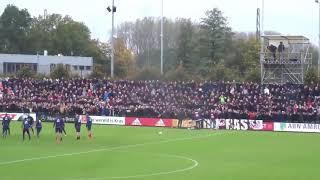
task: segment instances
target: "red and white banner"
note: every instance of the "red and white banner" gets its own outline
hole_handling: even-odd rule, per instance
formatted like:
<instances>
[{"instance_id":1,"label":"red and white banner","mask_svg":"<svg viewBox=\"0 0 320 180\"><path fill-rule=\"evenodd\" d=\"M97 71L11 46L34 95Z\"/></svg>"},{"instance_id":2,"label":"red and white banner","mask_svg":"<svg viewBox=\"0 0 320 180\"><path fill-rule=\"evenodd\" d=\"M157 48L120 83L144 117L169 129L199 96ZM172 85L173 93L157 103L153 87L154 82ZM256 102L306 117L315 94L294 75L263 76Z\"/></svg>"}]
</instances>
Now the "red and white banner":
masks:
<instances>
[{"instance_id":1,"label":"red and white banner","mask_svg":"<svg viewBox=\"0 0 320 180\"><path fill-rule=\"evenodd\" d=\"M263 120L256 120L238 119L216 119L216 123L217 129L236 130L244 130L263 131L273 131L273 123L271 122L263 122Z\"/></svg>"},{"instance_id":2,"label":"red and white banner","mask_svg":"<svg viewBox=\"0 0 320 180\"><path fill-rule=\"evenodd\" d=\"M92 123L94 124L111 125L125 125L125 118L123 117L117 117L101 116L88 116L92 119ZM83 115L81 115L80 118L81 118L81 122L85 124L87 121L87 116Z\"/></svg>"},{"instance_id":3,"label":"red and white banner","mask_svg":"<svg viewBox=\"0 0 320 180\"><path fill-rule=\"evenodd\" d=\"M274 123L272 122L263 122L263 127L262 131L274 131Z\"/></svg>"},{"instance_id":4,"label":"red and white banner","mask_svg":"<svg viewBox=\"0 0 320 180\"><path fill-rule=\"evenodd\" d=\"M130 126L143 126L160 127L172 127L173 125L173 119L169 119L151 118L142 118L130 117L126 117L125 120L125 125Z\"/></svg>"},{"instance_id":5,"label":"red and white banner","mask_svg":"<svg viewBox=\"0 0 320 180\"><path fill-rule=\"evenodd\" d=\"M27 114L21 113L7 113L7 114L11 119L12 120L14 121L23 120L24 116L27 116ZM36 119L36 115L35 113L31 113L29 114L34 120L34 121L38 120ZM5 113L1 112L0 115L0 120L1 120L5 117Z\"/></svg>"}]
</instances>

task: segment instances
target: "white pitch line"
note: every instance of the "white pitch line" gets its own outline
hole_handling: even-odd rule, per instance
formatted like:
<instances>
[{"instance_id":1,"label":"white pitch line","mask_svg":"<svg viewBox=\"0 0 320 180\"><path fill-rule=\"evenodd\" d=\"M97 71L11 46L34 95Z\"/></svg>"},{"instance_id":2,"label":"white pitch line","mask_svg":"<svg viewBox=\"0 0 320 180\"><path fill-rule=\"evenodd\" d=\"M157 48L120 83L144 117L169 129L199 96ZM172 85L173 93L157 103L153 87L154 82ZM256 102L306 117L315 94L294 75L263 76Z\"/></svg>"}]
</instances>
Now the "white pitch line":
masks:
<instances>
[{"instance_id":1,"label":"white pitch line","mask_svg":"<svg viewBox=\"0 0 320 180\"><path fill-rule=\"evenodd\" d=\"M216 133L214 134L210 134L210 135L194 137L184 138L180 138L168 140L160 141L156 142L152 142L142 143L130 145L126 145L114 147L104 148L99 149L95 149L88 151L79 152L75 153L69 153L57 155L45 156L40 157L30 158L23 159L10 161L0 162L0 166L5 165L20 163L30 161L40 160L47 159L62 157L78 155L87 154L97 152L106 151L110 151L114 150L131 148L136 147L147 145L153 145L166 143L180 141L197 139L215 136L218 135L227 134L229 133Z\"/></svg>"},{"instance_id":2,"label":"white pitch line","mask_svg":"<svg viewBox=\"0 0 320 180\"><path fill-rule=\"evenodd\" d=\"M183 172L191 170L195 168L199 165L199 162L195 160L188 157L183 156L171 155L161 154L162 156L174 158L183 159L193 162L194 163L190 166L182 169L178 169L173 171L161 172L148 174L144 174L127 176L121 176L109 177L91 178L71 178L65 180L97 180L114 179L119 179L140 178L154 176L166 175L171 174Z\"/></svg>"}]
</instances>

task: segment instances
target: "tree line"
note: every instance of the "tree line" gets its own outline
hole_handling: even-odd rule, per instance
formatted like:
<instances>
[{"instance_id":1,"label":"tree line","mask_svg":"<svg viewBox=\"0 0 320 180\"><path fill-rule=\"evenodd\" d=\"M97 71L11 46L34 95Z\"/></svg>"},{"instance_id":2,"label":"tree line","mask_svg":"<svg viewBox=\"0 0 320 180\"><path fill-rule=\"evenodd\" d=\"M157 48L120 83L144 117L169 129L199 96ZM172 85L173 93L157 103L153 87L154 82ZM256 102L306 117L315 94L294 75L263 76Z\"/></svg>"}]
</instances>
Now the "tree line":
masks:
<instances>
[{"instance_id":1,"label":"tree line","mask_svg":"<svg viewBox=\"0 0 320 180\"><path fill-rule=\"evenodd\" d=\"M160 76L160 18L148 17L131 22L123 22L116 28L115 47L115 72L116 78L127 79L152 79L175 80L214 80L259 81L260 77L259 55L260 43L256 38L254 33L234 32L228 24L228 20L218 8L214 8L205 12L199 22L194 22L190 19L185 18L169 19L164 17L164 76ZM52 55L61 54L67 56L89 56L94 58L94 72L91 77L107 77L110 73L110 57L111 47L110 42L104 42L92 38L90 30L84 23L75 21L71 17L58 14L49 14L45 16L32 17L27 9L20 9L13 5L8 5L0 17L0 53L42 54L45 49Z\"/></svg>"}]
</instances>

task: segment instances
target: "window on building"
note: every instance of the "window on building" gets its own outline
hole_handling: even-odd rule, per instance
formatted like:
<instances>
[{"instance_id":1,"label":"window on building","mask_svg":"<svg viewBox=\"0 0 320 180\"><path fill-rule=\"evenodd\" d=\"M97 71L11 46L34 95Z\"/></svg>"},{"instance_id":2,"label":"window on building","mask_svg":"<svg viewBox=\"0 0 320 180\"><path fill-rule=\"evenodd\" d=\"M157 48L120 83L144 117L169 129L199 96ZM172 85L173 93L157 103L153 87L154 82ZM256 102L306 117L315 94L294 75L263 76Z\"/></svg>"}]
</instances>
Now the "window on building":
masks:
<instances>
[{"instance_id":1,"label":"window on building","mask_svg":"<svg viewBox=\"0 0 320 180\"><path fill-rule=\"evenodd\" d=\"M67 64L66 63L65 68L68 72L70 70L70 66L71 65Z\"/></svg>"},{"instance_id":2,"label":"window on building","mask_svg":"<svg viewBox=\"0 0 320 180\"><path fill-rule=\"evenodd\" d=\"M78 66L73 66L73 68L76 72L78 70Z\"/></svg>"},{"instance_id":3,"label":"window on building","mask_svg":"<svg viewBox=\"0 0 320 180\"><path fill-rule=\"evenodd\" d=\"M91 66L86 66L86 70L89 71L91 70Z\"/></svg>"},{"instance_id":4,"label":"window on building","mask_svg":"<svg viewBox=\"0 0 320 180\"><path fill-rule=\"evenodd\" d=\"M38 65L37 64L33 64L33 70L37 72L38 70Z\"/></svg>"},{"instance_id":5,"label":"window on building","mask_svg":"<svg viewBox=\"0 0 320 180\"><path fill-rule=\"evenodd\" d=\"M84 66L79 66L80 71L81 70L84 70Z\"/></svg>"},{"instance_id":6,"label":"window on building","mask_svg":"<svg viewBox=\"0 0 320 180\"><path fill-rule=\"evenodd\" d=\"M14 73L18 72L22 68L27 66L28 67L32 70L37 72L37 66L39 66L35 63L12 63L4 62L3 65L3 73L7 73L11 74L9 73Z\"/></svg>"},{"instance_id":7,"label":"window on building","mask_svg":"<svg viewBox=\"0 0 320 180\"><path fill-rule=\"evenodd\" d=\"M50 72L51 72L55 69L56 65L57 64L50 64Z\"/></svg>"},{"instance_id":8,"label":"window on building","mask_svg":"<svg viewBox=\"0 0 320 180\"><path fill-rule=\"evenodd\" d=\"M14 67L14 63L8 63L7 66L7 72L10 73L14 73L15 72Z\"/></svg>"},{"instance_id":9,"label":"window on building","mask_svg":"<svg viewBox=\"0 0 320 180\"><path fill-rule=\"evenodd\" d=\"M19 71L20 69L20 64L17 64L16 67L16 71Z\"/></svg>"}]
</instances>

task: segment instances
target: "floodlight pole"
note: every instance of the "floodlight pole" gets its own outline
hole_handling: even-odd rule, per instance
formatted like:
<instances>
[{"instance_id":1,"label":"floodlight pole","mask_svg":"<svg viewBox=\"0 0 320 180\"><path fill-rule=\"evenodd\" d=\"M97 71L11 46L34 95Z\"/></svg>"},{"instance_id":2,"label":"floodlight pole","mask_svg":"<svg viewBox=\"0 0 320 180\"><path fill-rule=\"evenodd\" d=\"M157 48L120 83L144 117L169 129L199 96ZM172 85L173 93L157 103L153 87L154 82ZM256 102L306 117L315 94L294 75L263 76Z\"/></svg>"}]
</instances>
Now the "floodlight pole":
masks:
<instances>
[{"instance_id":1,"label":"floodlight pole","mask_svg":"<svg viewBox=\"0 0 320 180\"><path fill-rule=\"evenodd\" d=\"M264 12L265 14L264 5L264 0L262 0L261 9L261 26L260 37L260 41L261 45L260 50L261 72L261 81L262 85L264 83L263 66L263 62L265 58L264 57Z\"/></svg>"},{"instance_id":2,"label":"floodlight pole","mask_svg":"<svg viewBox=\"0 0 320 180\"><path fill-rule=\"evenodd\" d=\"M265 4L264 0L262 0L262 4L261 11L262 9L261 14L261 33L263 37L264 34L264 20L265 8Z\"/></svg>"},{"instance_id":3,"label":"floodlight pole","mask_svg":"<svg viewBox=\"0 0 320 180\"><path fill-rule=\"evenodd\" d=\"M316 4L317 2L319 6L319 18L318 16L319 20L319 25L318 40L318 62L317 66L318 74L318 79L320 76L320 4L319 0L315 0Z\"/></svg>"},{"instance_id":4,"label":"floodlight pole","mask_svg":"<svg viewBox=\"0 0 320 180\"><path fill-rule=\"evenodd\" d=\"M114 47L114 12L115 14L114 9L114 0L112 0L112 5L111 9L112 13L112 24L111 39L111 47L112 45L111 50L111 78L115 77L114 76L114 50L115 52Z\"/></svg>"},{"instance_id":5,"label":"floodlight pole","mask_svg":"<svg viewBox=\"0 0 320 180\"><path fill-rule=\"evenodd\" d=\"M163 60L164 62L163 55L163 37L164 39L163 34L163 0L161 0L161 36L160 34L161 38L161 75L162 75L164 74L163 69Z\"/></svg>"}]
</instances>

